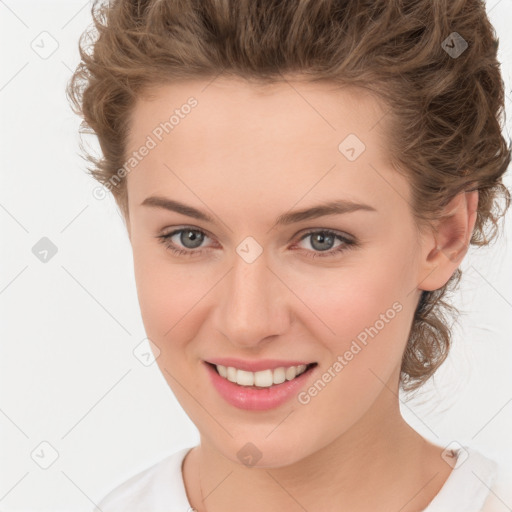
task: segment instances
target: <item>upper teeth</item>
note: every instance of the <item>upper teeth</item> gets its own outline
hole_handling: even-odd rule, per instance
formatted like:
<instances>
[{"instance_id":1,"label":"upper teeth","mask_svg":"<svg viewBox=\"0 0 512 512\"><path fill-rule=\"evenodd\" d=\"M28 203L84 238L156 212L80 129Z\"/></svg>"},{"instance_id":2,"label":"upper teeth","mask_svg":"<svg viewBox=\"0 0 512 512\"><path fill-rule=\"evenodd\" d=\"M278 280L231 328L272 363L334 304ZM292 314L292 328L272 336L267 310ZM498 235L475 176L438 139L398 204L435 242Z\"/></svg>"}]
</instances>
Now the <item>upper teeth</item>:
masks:
<instances>
[{"instance_id":1,"label":"upper teeth","mask_svg":"<svg viewBox=\"0 0 512 512\"><path fill-rule=\"evenodd\" d=\"M248 386L269 387L273 385L282 383L286 380L291 380L305 371L308 365L303 365L287 367L280 367L273 370L269 369L256 372L242 370L232 367L228 367L221 365L216 365L218 373L223 377L232 382L242 386Z\"/></svg>"}]
</instances>

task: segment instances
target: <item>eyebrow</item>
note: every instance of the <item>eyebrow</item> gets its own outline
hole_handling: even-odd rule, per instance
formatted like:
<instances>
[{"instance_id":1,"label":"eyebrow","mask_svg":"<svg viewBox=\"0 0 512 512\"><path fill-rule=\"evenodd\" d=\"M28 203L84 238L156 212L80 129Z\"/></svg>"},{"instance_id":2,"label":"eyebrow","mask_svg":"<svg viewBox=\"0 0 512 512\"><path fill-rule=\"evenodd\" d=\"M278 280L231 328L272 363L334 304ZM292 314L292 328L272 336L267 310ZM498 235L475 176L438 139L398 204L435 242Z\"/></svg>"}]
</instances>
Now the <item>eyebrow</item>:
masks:
<instances>
[{"instance_id":1,"label":"eyebrow","mask_svg":"<svg viewBox=\"0 0 512 512\"><path fill-rule=\"evenodd\" d=\"M369 205L348 200L337 200L327 202L305 209L286 213L279 216L274 225L288 225L302 221L324 216L331 215L349 213L356 211L368 211L377 212L375 208ZM146 206L160 208L179 213L206 222L215 223L214 218L208 214L193 207L171 199L159 196L150 196L143 201L141 205Z\"/></svg>"}]
</instances>

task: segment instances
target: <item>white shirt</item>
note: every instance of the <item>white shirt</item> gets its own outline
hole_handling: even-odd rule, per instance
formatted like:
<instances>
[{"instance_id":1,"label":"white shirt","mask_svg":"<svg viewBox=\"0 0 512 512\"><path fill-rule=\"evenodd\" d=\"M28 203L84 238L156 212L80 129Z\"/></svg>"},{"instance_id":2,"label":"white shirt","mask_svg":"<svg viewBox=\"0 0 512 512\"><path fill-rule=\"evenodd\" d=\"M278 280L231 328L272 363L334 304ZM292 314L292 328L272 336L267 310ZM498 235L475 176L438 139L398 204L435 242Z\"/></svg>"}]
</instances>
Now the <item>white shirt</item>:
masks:
<instances>
[{"instance_id":1,"label":"white shirt","mask_svg":"<svg viewBox=\"0 0 512 512\"><path fill-rule=\"evenodd\" d=\"M499 470L497 463L473 449L466 446L467 458L459 465L461 450L456 452L457 462L441 490L422 512L510 512L512 508L512 475ZM110 512L193 512L194 510L188 502L181 467L186 454L193 448L188 447L170 455L118 485L101 500L95 511Z\"/></svg>"}]
</instances>

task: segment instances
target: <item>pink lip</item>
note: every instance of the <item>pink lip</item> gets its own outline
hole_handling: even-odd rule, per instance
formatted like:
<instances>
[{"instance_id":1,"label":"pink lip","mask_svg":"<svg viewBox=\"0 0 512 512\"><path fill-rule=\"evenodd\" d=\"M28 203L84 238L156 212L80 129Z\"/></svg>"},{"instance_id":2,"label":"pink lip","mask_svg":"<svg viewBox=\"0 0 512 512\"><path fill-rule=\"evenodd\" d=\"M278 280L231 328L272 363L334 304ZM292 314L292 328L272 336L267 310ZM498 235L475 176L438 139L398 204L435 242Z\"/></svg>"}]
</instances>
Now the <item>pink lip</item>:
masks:
<instances>
[{"instance_id":1,"label":"pink lip","mask_svg":"<svg viewBox=\"0 0 512 512\"><path fill-rule=\"evenodd\" d=\"M243 360L234 358L213 358L206 361L216 365L222 365L227 367L231 366L242 370L255 372L270 369L275 369L281 367L285 367L305 365L311 364L313 361L282 360L268 359L256 360L258 361Z\"/></svg>"},{"instance_id":2,"label":"pink lip","mask_svg":"<svg viewBox=\"0 0 512 512\"><path fill-rule=\"evenodd\" d=\"M288 401L297 394L300 388L304 386L306 381L314 371L316 367L310 368L299 376L289 381L266 388L245 387L231 382L220 376L212 365L205 363L204 365L210 376L213 385L222 397L230 404L240 409L251 410L266 410L276 408ZM281 360L278 366L291 366L295 364L283 364ZM270 368L268 365L262 369Z\"/></svg>"}]
</instances>

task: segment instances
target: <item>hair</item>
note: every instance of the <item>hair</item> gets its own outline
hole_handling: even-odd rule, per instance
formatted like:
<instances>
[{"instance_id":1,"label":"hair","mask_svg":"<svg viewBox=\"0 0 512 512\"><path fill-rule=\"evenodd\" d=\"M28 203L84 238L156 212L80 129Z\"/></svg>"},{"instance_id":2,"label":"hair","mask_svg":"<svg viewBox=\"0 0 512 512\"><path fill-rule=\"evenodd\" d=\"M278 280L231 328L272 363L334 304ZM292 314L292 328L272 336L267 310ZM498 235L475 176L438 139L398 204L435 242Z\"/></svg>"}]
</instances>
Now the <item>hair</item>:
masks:
<instances>
[{"instance_id":1,"label":"hair","mask_svg":"<svg viewBox=\"0 0 512 512\"><path fill-rule=\"evenodd\" d=\"M487 16L484 0L221 0L115 0L107 4L96 1L91 8L93 23L81 36L79 46L81 60L66 88L74 112L84 118L79 132L96 134L103 154L98 158L84 150L91 175L111 191L126 220L128 215L126 181L117 174L126 162L126 143L135 102L153 86L184 79L212 79L221 75L260 84L282 83L286 75L303 77L308 82L329 82L366 89L386 106L386 145L393 167L408 178L412 191L410 208L419 227L440 218L444 207L461 191L479 190L477 218L469 244L486 246L497 237L499 222L510 206L510 193L501 180L509 164L511 152L502 135L501 123L504 116L504 86L497 57L498 38ZM447 358L452 339L447 314L459 313L446 297L459 282L462 273L458 268L440 290L422 291L401 363L400 388L411 392L424 384Z\"/></svg>"}]
</instances>

